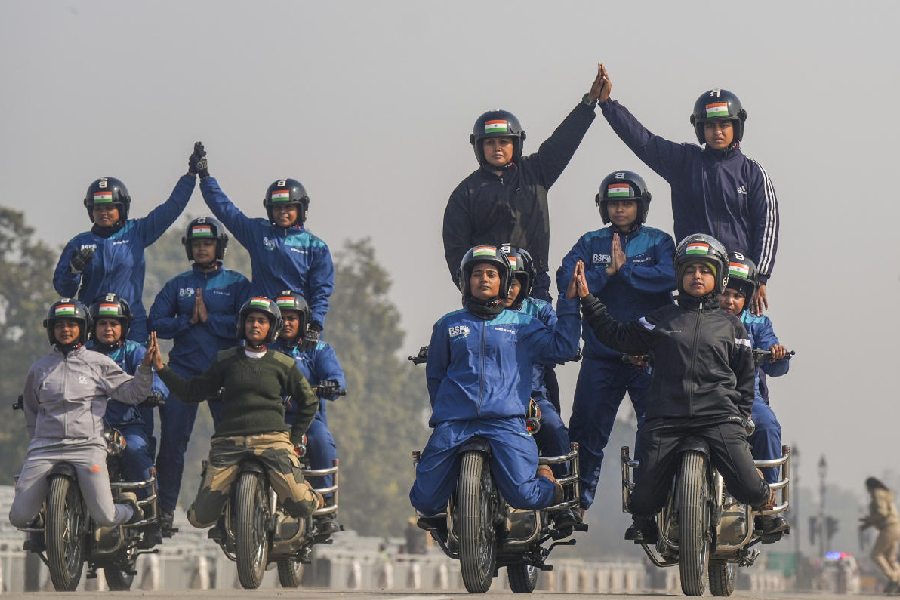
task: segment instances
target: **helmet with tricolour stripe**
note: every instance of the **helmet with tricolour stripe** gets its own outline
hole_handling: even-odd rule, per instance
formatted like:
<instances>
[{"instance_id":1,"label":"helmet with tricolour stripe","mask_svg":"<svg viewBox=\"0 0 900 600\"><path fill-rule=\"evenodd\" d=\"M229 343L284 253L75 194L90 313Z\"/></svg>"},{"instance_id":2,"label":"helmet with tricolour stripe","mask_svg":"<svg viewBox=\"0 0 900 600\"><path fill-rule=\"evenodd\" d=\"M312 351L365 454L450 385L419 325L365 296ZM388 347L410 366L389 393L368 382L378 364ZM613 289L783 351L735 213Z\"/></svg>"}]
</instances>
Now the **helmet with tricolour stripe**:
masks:
<instances>
[{"instance_id":1,"label":"helmet with tricolour stripe","mask_svg":"<svg viewBox=\"0 0 900 600\"><path fill-rule=\"evenodd\" d=\"M298 204L298 217L297 222L304 223L306 219L310 201L310 199L302 183L295 179L287 178L274 181L268 188L263 203L266 210L269 221L274 223L273 210L274 206L284 206L292 204Z\"/></svg>"},{"instance_id":2,"label":"helmet with tricolour stripe","mask_svg":"<svg viewBox=\"0 0 900 600\"><path fill-rule=\"evenodd\" d=\"M222 224L216 219L212 217L200 217L190 221L186 229L186 232L181 241L185 249L187 257L189 261L193 261L193 255L191 243L194 240L212 240L216 241L215 260L223 260L225 255L229 239Z\"/></svg>"},{"instance_id":3,"label":"helmet with tricolour stripe","mask_svg":"<svg viewBox=\"0 0 900 600\"><path fill-rule=\"evenodd\" d=\"M744 123L748 116L739 99L734 93L723 89L712 89L702 94L695 103L693 111L690 117L690 122L694 127L698 142L702 145L706 143L704 132L704 126L707 121L720 120L729 120L733 122L735 142L740 142L744 132Z\"/></svg>"},{"instance_id":4,"label":"helmet with tricolour stripe","mask_svg":"<svg viewBox=\"0 0 900 600\"><path fill-rule=\"evenodd\" d=\"M636 221L641 224L645 222L649 210L649 206L652 196L643 178L635 172L623 170L613 172L606 176L600 184L599 192L595 197L595 202L599 209L603 223L607 225L610 221L608 206L609 201L626 200L636 200L638 211Z\"/></svg>"},{"instance_id":5,"label":"helmet with tricolour stripe","mask_svg":"<svg viewBox=\"0 0 900 600\"><path fill-rule=\"evenodd\" d=\"M517 117L508 111L500 109L485 112L477 118L470 136L470 141L479 164L483 166L488 164L484 157L483 140L494 137L507 137L512 138L514 148L512 162L517 164L522 157L523 145L526 135Z\"/></svg>"},{"instance_id":6,"label":"helmet with tricolour stripe","mask_svg":"<svg viewBox=\"0 0 900 600\"><path fill-rule=\"evenodd\" d=\"M715 287L715 294L721 294L727 285L729 279L728 262L728 253L724 245L713 237L705 234L692 234L681 240L676 248L674 260L677 277L677 284L679 292L683 292L683 280L686 269L690 264L703 263L708 264L714 269Z\"/></svg>"},{"instance_id":7,"label":"helmet with tricolour stripe","mask_svg":"<svg viewBox=\"0 0 900 600\"><path fill-rule=\"evenodd\" d=\"M258 312L263 314L268 318L270 325L268 333L264 342L271 343L275 341L282 327L282 318L280 310L276 302L266 297L252 297L243 304L240 309L237 322L237 330L236 335L239 340L246 339L245 323L247 315L252 312Z\"/></svg>"}]
</instances>

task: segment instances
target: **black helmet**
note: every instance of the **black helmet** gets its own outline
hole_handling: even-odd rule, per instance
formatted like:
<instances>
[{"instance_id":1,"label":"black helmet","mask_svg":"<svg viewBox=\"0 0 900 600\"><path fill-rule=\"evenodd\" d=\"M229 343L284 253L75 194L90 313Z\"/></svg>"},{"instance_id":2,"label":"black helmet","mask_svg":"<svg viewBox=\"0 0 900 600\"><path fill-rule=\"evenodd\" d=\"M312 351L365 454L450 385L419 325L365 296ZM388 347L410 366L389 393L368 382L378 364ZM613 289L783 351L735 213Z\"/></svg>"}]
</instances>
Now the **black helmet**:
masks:
<instances>
[{"instance_id":1,"label":"black helmet","mask_svg":"<svg viewBox=\"0 0 900 600\"><path fill-rule=\"evenodd\" d=\"M678 280L677 283L679 291L683 291L682 284L685 269L690 264L699 262L711 263L715 270L715 294L721 294L727 285L729 278L728 266L729 262L727 250L717 239L705 234L693 234L684 238L676 247L674 260Z\"/></svg>"},{"instance_id":2,"label":"black helmet","mask_svg":"<svg viewBox=\"0 0 900 600\"><path fill-rule=\"evenodd\" d=\"M531 294L536 276L534 261L529 252L522 248L513 247L508 244L501 245L501 250L506 256L510 265L510 270L512 278L516 279L520 282L521 288L518 297L510 307L516 310L520 308L524 299Z\"/></svg>"},{"instance_id":3,"label":"black helmet","mask_svg":"<svg viewBox=\"0 0 900 600\"><path fill-rule=\"evenodd\" d=\"M308 304L302 294L290 290L286 290L279 293L275 301L281 312L289 310L296 311L299 317L298 338L303 338L310 322L310 310Z\"/></svg>"},{"instance_id":4,"label":"black helmet","mask_svg":"<svg viewBox=\"0 0 900 600\"><path fill-rule=\"evenodd\" d=\"M282 326L282 319L279 307L275 302L265 297L252 297L241 306L238 317L237 326L237 337L240 341L245 339L245 320L247 315L251 312L259 312L264 314L268 317L270 324L269 331L265 343L271 343L275 341Z\"/></svg>"},{"instance_id":5,"label":"black helmet","mask_svg":"<svg viewBox=\"0 0 900 600\"><path fill-rule=\"evenodd\" d=\"M604 224L610 223L607 206L610 200L636 200L638 213L636 221L641 224L645 222L649 209L649 204L652 199L652 195L649 191L645 182L641 176L631 171L616 171L606 176L600 184L599 192L595 197L595 201L598 207Z\"/></svg>"},{"instance_id":6,"label":"black helmet","mask_svg":"<svg viewBox=\"0 0 900 600\"><path fill-rule=\"evenodd\" d=\"M190 221L186 229L186 233L182 238L182 243L185 248L186 254L189 261L193 260L191 245L192 240L197 239L211 239L216 241L215 260L223 260L226 252L229 238L222 225L218 220L212 217L200 217Z\"/></svg>"},{"instance_id":7,"label":"black helmet","mask_svg":"<svg viewBox=\"0 0 900 600\"><path fill-rule=\"evenodd\" d=\"M263 202L270 222L274 222L272 210L274 204L282 205L295 203L300 205L299 209L298 220L301 224L305 222L310 201L310 199L303 185L297 180L288 178L276 180L268 188Z\"/></svg>"},{"instance_id":8,"label":"black helmet","mask_svg":"<svg viewBox=\"0 0 900 600\"><path fill-rule=\"evenodd\" d=\"M508 296L510 277L510 263L506 256L499 248L489 245L479 245L468 250L461 261L458 277L464 301L472 297L469 282L475 263L488 263L497 267L500 275L500 282L499 299L504 301Z\"/></svg>"},{"instance_id":9,"label":"black helmet","mask_svg":"<svg viewBox=\"0 0 900 600\"><path fill-rule=\"evenodd\" d=\"M78 300L69 298L61 298L52 304L49 308L47 316L42 323L47 332L49 342L51 346L58 346L53 331L56 321L65 319L77 321L80 327L78 345L84 344L92 328L92 322L88 307Z\"/></svg>"},{"instance_id":10,"label":"black helmet","mask_svg":"<svg viewBox=\"0 0 900 600\"><path fill-rule=\"evenodd\" d=\"M98 320L104 318L110 318L118 320L122 326L122 339L124 340L127 336L129 331L132 318L132 312L128 302L116 294L112 293L108 293L99 297L93 302L89 308L89 313L93 322L90 336L94 336L94 327Z\"/></svg>"},{"instance_id":11,"label":"black helmet","mask_svg":"<svg viewBox=\"0 0 900 600\"><path fill-rule=\"evenodd\" d=\"M729 276L727 287L737 290L743 294L747 302L751 300L758 286L757 271L755 263L740 252L731 252L729 255L729 264L728 268Z\"/></svg>"},{"instance_id":12,"label":"black helmet","mask_svg":"<svg viewBox=\"0 0 900 600\"><path fill-rule=\"evenodd\" d=\"M728 90L720 89L713 89L702 94L695 103L693 111L690 117L690 122L694 127L698 141L701 145L706 143L704 133L704 123L713 120L732 120L734 128L734 142L740 142L744 132L744 122L747 118L747 114L737 96Z\"/></svg>"},{"instance_id":13,"label":"black helmet","mask_svg":"<svg viewBox=\"0 0 900 600\"><path fill-rule=\"evenodd\" d=\"M93 211L94 206L99 204L108 205L118 205L120 213L120 222L126 221L128 216L131 200L129 193L123 182L116 178L110 177L103 177L95 181L89 186L84 199L84 205L86 208L90 219L92 223L94 222Z\"/></svg>"},{"instance_id":14,"label":"black helmet","mask_svg":"<svg viewBox=\"0 0 900 600\"><path fill-rule=\"evenodd\" d=\"M482 139L493 137L509 137L513 139L514 150L512 162L518 163L522 155L522 149L526 134L516 116L505 110L493 110L484 113L477 119L473 127L473 131L469 138L479 164L483 166L487 165L483 152Z\"/></svg>"}]
</instances>

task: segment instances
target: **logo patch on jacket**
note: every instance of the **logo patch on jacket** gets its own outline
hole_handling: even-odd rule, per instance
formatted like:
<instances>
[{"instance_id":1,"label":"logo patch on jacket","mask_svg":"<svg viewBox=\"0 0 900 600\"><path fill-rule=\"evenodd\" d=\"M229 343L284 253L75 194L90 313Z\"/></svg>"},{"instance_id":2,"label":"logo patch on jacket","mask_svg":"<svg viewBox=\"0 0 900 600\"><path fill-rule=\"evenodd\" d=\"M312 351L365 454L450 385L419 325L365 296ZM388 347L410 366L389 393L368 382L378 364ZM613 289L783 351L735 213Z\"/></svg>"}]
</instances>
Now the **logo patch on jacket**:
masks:
<instances>
[{"instance_id":1,"label":"logo patch on jacket","mask_svg":"<svg viewBox=\"0 0 900 600\"><path fill-rule=\"evenodd\" d=\"M448 328L448 335L452 338L461 336L466 338L470 332L470 328L465 325L459 325Z\"/></svg>"},{"instance_id":2,"label":"logo patch on jacket","mask_svg":"<svg viewBox=\"0 0 900 600\"><path fill-rule=\"evenodd\" d=\"M592 264L603 264L605 265L611 263L611 258L609 254L595 253L592 256Z\"/></svg>"}]
</instances>

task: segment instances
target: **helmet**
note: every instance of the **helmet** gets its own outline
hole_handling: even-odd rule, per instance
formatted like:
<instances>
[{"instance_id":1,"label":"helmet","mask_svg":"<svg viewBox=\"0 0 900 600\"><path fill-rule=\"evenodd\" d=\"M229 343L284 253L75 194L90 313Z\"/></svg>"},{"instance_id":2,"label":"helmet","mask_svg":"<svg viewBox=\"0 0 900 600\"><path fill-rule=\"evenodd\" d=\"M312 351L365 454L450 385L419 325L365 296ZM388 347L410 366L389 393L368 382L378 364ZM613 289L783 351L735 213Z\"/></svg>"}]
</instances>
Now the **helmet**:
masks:
<instances>
[{"instance_id":1,"label":"helmet","mask_svg":"<svg viewBox=\"0 0 900 600\"><path fill-rule=\"evenodd\" d=\"M298 219L298 223L304 223L306 219L306 215L309 207L310 199L304 187L298 180L292 179L279 179L274 182L268 187L263 204L266 209L268 218L270 222L274 222L272 210L274 204L282 205L295 203L300 204Z\"/></svg>"},{"instance_id":2,"label":"helmet","mask_svg":"<svg viewBox=\"0 0 900 600\"><path fill-rule=\"evenodd\" d=\"M74 320L79 323L80 328L78 344L84 344L92 327L92 320L88 309L83 303L78 300L69 298L61 298L52 304L49 308L47 316L42 323L47 332L49 342L51 346L59 345L55 338L53 331L56 321L65 319Z\"/></svg>"},{"instance_id":3,"label":"helmet","mask_svg":"<svg viewBox=\"0 0 900 600\"><path fill-rule=\"evenodd\" d=\"M128 302L116 294L112 293L107 293L97 298L89 307L89 314L92 320L92 328L89 335L94 336L93 327L100 318L112 318L118 320L122 326L122 340L126 338L129 331L132 318L132 313Z\"/></svg>"},{"instance_id":4,"label":"helmet","mask_svg":"<svg viewBox=\"0 0 900 600\"><path fill-rule=\"evenodd\" d=\"M679 291L682 291L682 282L685 269L690 264L701 262L711 263L715 270L715 294L721 294L727 285L729 279L728 266L729 262L727 250L717 239L705 234L693 234L684 238L677 246L675 252L675 266L678 279L677 283Z\"/></svg>"},{"instance_id":5,"label":"helmet","mask_svg":"<svg viewBox=\"0 0 900 600\"><path fill-rule=\"evenodd\" d=\"M92 223L94 222L93 209L95 205L107 205L111 204L119 206L120 216L120 221L123 222L127 219L131 201L128 191L123 182L116 178L110 177L104 177L94 181L89 187L84 198L84 205Z\"/></svg>"},{"instance_id":6,"label":"helmet","mask_svg":"<svg viewBox=\"0 0 900 600\"><path fill-rule=\"evenodd\" d=\"M744 122L747 118L747 114L737 96L728 90L720 89L713 89L702 94L695 103L693 111L689 120L694 127L699 144L705 144L704 123L713 120L731 120L734 125L734 141L741 141L744 131Z\"/></svg>"},{"instance_id":7,"label":"helmet","mask_svg":"<svg viewBox=\"0 0 900 600\"><path fill-rule=\"evenodd\" d=\"M300 322L298 329L298 337L303 337L308 325L310 321L310 309L303 295L290 290L286 290L279 293L275 301L281 312L289 310L298 312Z\"/></svg>"},{"instance_id":8,"label":"helmet","mask_svg":"<svg viewBox=\"0 0 900 600\"><path fill-rule=\"evenodd\" d=\"M499 248L489 245L479 245L468 250L461 261L458 277L464 301L472 297L469 282L474 266L478 263L488 263L497 267L500 275L500 282L499 299L503 300L508 297L508 293L510 281L510 262L507 257Z\"/></svg>"},{"instance_id":9,"label":"helmet","mask_svg":"<svg viewBox=\"0 0 900 600\"><path fill-rule=\"evenodd\" d=\"M641 176L631 171L616 171L606 176L600 184L599 192L595 197L595 201L598 207L604 224L610 223L607 206L610 200L636 200L638 211L636 222L641 223L645 222L652 196L645 182Z\"/></svg>"},{"instance_id":10,"label":"helmet","mask_svg":"<svg viewBox=\"0 0 900 600\"><path fill-rule=\"evenodd\" d=\"M513 139L514 150L512 162L518 163L522 155L522 148L526 135L516 116L505 110L493 110L484 113L477 119L473 127L473 131L469 138L479 164L483 166L487 164L484 157L482 142L485 138L496 137L509 137Z\"/></svg>"},{"instance_id":11,"label":"helmet","mask_svg":"<svg viewBox=\"0 0 900 600\"><path fill-rule=\"evenodd\" d=\"M193 260L191 245L192 240L197 239L212 239L216 241L215 260L223 260L226 252L229 238L222 225L217 219L210 217L201 217L191 220L186 229L186 232L181 241L185 248L186 254L189 261Z\"/></svg>"},{"instance_id":12,"label":"helmet","mask_svg":"<svg viewBox=\"0 0 900 600\"><path fill-rule=\"evenodd\" d=\"M727 287L734 289L742 293L747 301L752 298L758 286L757 271L755 263L740 252L731 252L729 255L729 264L728 268L729 276Z\"/></svg>"},{"instance_id":13,"label":"helmet","mask_svg":"<svg viewBox=\"0 0 900 600\"><path fill-rule=\"evenodd\" d=\"M265 297L252 297L241 306L238 317L237 324L237 337L240 341L245 339L245 324L246 316L251 312L259 312L264 314L268 317L270 324L269 331L265 341L267 343L271 343L275 341L282 326L282 319L279 307L275 302Z\"/></svg>"},{"instance_id":14,"label":"helmet","mask_svg":"<svg viewBox=\"0 0 900 600\"><path fill-rule=\"evenodd\" d=\"M517 300L512 304L511 308L516 309L520 308L524 299L530 295L535 281L536 273L533 259L528 251L522 248L513 247L508 244L501 245L501 252L505 254L509 262L511 275L514 278L519 280L521 287Z\"/></svg>"}]
</instances>

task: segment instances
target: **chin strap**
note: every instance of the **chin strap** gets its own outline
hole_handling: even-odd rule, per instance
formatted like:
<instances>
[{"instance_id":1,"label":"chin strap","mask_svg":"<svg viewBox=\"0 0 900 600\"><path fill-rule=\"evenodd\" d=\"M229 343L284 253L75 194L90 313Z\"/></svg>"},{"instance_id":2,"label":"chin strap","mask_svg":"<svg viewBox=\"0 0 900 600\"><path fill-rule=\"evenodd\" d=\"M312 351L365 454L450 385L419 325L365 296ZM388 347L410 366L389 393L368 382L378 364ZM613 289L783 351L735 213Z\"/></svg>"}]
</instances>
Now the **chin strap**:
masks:
<instances>
[{"instance_id":1,"label":"chin strap","mask_svg":"<svg viewBox=\"0 0 900 600\"><path fill-rule=\"evenodd\" d=\"M491 318L499 314L504 310L503 304L497 297L487 300L482 301L473 297L469 297L464 299L463 303L466 309L480 317L485 318Z\"/></svg>"}]
</instances>

